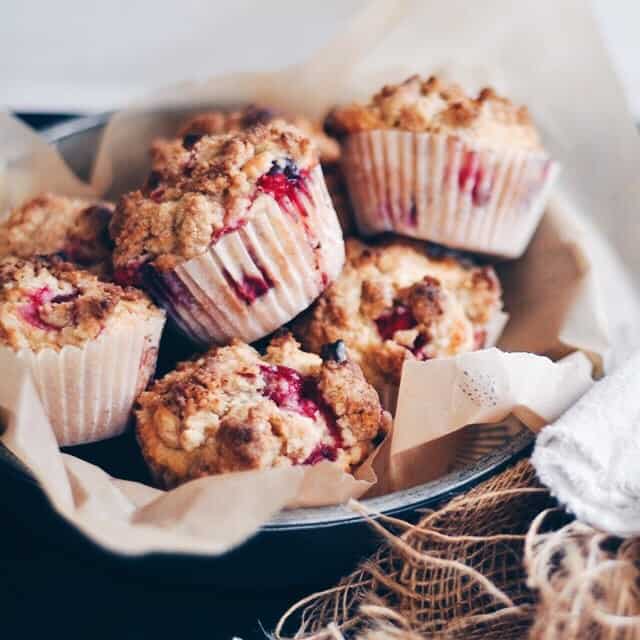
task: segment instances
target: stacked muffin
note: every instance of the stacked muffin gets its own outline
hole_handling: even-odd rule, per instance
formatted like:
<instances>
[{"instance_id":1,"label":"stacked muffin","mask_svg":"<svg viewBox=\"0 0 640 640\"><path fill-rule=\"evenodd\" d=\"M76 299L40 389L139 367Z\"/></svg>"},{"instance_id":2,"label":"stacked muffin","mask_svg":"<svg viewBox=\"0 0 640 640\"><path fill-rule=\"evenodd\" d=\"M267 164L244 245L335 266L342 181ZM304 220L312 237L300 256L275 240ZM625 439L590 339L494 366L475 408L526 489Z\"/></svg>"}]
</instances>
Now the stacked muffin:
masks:
<instances>
[{"instance_id":1,"label":"stacked muffin","mask_svg":"<svg viewBox=\"0 0 640 640\"><path fill-rule=\"evenodd\" d=\"M117 435L126 427L136 393L137 436L144 457L159 484L168 487L209 474L331 461L349 472L357 468L389 431L404 362L451 356L494 344L504 323L500 282L487 256L516 257L523 252L539 220L557 167L543 151L527 112L487 89L472 99L456 87L414 77L399 85L382 88L369 104L338 107L328 117L324 131L315 123L259 107L199 114L184 123L173 139L158 139L151 147L151 171L144 185L121 197L116 207L44 195L18 208L0 230L0 254L11 255L0 264L0 341L19 358L28 359L61 445ZM194 356L144 390L153 370L165 311L172 325L193 343ZM123 335L134 336L126 351L138 365L120 364L127 375L115 376L108 352ZM350 236L353 220L368 242ZM85 399L79 408L70 406L80 393ZM31 239L35 230L44 231L37 242Z\"/></svg>"}]
</instances>

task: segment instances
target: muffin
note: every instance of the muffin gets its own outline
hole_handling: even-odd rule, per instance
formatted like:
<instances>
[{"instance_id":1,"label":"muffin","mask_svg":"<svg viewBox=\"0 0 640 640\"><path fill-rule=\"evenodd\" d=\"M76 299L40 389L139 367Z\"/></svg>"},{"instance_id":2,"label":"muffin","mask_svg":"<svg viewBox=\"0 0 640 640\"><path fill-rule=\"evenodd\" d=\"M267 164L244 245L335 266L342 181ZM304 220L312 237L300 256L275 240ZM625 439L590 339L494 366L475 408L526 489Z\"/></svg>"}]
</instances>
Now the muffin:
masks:
<instances>
[{"instance_id":1,"label":"muffin","mask_svg":"<svg viewBox=\"0 0 640 640\"><path fill-rule=\"evenodd\" d=\"M61 446L90 442L118 435L126 428L135 397L147 384L155 369L157 350L165 319L162 311L156 308L142 292L103 282L94 275L58 259L36 258L25 260L11 256L0 259L0 348L29 365L36 386L57 438Z\"/></svg>"},{"instance_id":2,"label":"muffin","mask_svg":"<svg viewBox=\"0 0 640 640\"><path fill-rule=\"evenodd\" d=\"M341 276L316 302L312 308L294 322L294 332L307 350L318 353L325 343L343 339L351 358L361 366L366 378L378 391L385 407L394 411L404 361L408 359L424 360L450 356L488 346L496 340L506 318L502 312L501 286L492 266L476 266L467 258L437 247L427 248L419 243L405 240L392 240L369 246L352 237L346 240L347 260Z\"/></svg>"},{"instance_id":3,"label":"muffin","mask_svg":"<svg viewBox=\"0 0 640 640\"><path fill-rule=\"evenodd\" d=\"M19 205L0 226L0 257L11 255L25 259L39 255L57 255L103 277L107 277L111 270L111 254L113 245L108 232L108 226L113 210L113 204L105 202L94 202L47 193L43 193Z\"/></svg>"},{"instance_id":4,"label":"muffin","mask_svg":"<svg viewBox=\"0 0 640 640\"><path fill-rule=\"evenodd\" d=\"M390 427L390 415L382 410L376 392L365 380L359 367L347 357L344 345L340 342L325 347L322 357L302 351L290 334L283 334L273 339L262 356L250 346L235 339L230 346L214 348L198 359L180 364L177 369L158 381L139 397L136 411L138 440L144 457L158 484L170 488L192 479L222 473L296 465L311 465L324 460L334 461L348 471L353 470L368 456Z\"/></svg>"},{"instance_id":5,"label":"muffin","mask_svg":"<svg viewBox=\"0 0 640 640\"><path fill-rule=\"evenodd\" d=\"M115 245L113 257L116 282L140 285L154 297L184 334L200 346L229 343L234 337L250 343L274 331L307 307L340 272L344 261L344 245L340 227L323 179L318 160L309 139L293 127L275 124L226 135L201 137L191 148L189 162L157 186L123 195L115 210L110 229Z\"/></svg>"},{"instance_id":6,"label":"muffin","mask_svg":"<svg viewBox=\"0 0 640 640\"><path fill-rule=\"evenodd\" d=\"M537 131L526 109L516 106L490 89L484 89L474 98L467 96L458 86L445 84L434 76L425 81L414 75L402 84L386 86L366 105L353 105L335 109L329 116L327 128L343 140L343 166L359 229L366 236L388 231L461 249L514 258L524 252L539 222L558 168L542 148Z\"/></svg>"},{"instance_id":7,"label":"muffin","mask_svg":"<svg viewBox=\"0 0 640 640\"><path fill-rule=\"evenodd\" d=\"M345 234L353 232L353 217L346 187L339 164L340 154L340 147L337 141L326 134L319 124L301 116L285 116L277 111L259 106L251 105L240 110L228 111L219 110L204 112L191 117L182 124L175 139L155 139L151 148L151 158L152 170L147 183L155 188L169 175L179 173L183 165L189 161L191 148L203 135L215 135L240 132L259 124L267 125L272 123L281 124L287 122L297 127L311 140L316 147L328 190Z\"/></svg>"}]
</instances>

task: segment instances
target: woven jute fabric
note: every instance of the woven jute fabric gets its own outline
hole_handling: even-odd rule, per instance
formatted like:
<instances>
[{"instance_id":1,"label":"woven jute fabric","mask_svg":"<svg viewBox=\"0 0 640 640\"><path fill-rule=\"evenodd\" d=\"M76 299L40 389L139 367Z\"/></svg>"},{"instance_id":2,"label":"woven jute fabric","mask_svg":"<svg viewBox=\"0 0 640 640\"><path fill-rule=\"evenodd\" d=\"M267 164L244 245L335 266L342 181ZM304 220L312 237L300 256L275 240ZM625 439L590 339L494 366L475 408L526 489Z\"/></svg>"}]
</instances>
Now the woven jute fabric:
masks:
<instances>
[{"instance_id":1,"label":"woven jute fabric","mask_svg":"<svg viewBox=\"0 0 640 640\"><path fill-rule=\"evenodd\" d=\"M533 468L524 460L434 511L426 512L416 525L380 515L369 520L384 541L378 551L335 587L303 599L284 614L274 634L276 638L354 638L370 640L431 638L460 639L569 638L640 638L640 541L620 541L573 521L558 509L547 491L538 484Z\"/></svg>"}]
</instances>

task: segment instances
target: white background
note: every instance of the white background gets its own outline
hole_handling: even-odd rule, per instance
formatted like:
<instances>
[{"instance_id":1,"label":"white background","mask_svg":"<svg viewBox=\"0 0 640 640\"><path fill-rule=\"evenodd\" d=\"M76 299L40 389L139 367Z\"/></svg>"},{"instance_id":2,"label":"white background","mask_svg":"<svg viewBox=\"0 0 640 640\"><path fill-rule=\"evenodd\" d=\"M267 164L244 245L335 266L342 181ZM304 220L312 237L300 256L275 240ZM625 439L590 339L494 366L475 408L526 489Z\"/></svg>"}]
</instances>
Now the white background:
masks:
<instances>
[{"instance_id":1,"label":"white background","mask_svg":"<svg viewBox=\"0 0 640 640\"><path fill-rule=\"evenodd\" d=\"M221 71L273 69L302 60L327 41L366 0L324 0L312 3L301 0L232 0L109 0L103 3L84 0L0 0L0 104L13 109L29 111L102 111L120 106L151 89L194 77L212 75ZM633 112L640 116L640 47L637 43L640 20L640 2L636 0L590 0Z\"/></svg>"}]
</instances>

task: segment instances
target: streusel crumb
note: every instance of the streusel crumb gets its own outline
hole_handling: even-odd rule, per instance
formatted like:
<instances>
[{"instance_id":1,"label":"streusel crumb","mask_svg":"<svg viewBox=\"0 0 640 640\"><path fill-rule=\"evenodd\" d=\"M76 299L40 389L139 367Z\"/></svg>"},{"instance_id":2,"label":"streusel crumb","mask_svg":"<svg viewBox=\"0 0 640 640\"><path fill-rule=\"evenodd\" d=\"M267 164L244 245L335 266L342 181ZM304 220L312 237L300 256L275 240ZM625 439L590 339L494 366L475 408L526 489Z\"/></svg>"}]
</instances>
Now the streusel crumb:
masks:
<instances>
[{"instance_id":1,"label":"streusel crumb","mask_svg":"<svg viewBox=\"0 0 640 640\"><path fill-rule=\"evenodd\" d=\"M309 310L296 321L294 330L306 349L318 353L325 343L341 339L347 346L351 357L360 364L368 381L380 390L387 384L399 384L404 359L426 359L449 356L484 346L485 327L502 306L500 284L493 268L476 266L448 252L429 255L423 244L406 240L385 241L375 245L367 245L353 238L346 240L347 263L339 279L331 285Z\"/></svg>"},{"instance_id":2,"label":"streusel crumb","mask_svg":"<svg viewBox=\"0 0 640 640\"><path fill-rule=\"evenodd\" d=\"M456 84L447 84L433 76L426 80L416 75L399 84L386 86L374 96L368 105L354 104L337 108L331 113L327 121L327 129L336 135L341 136L364 131L393 129L415 132L426 132L457 136L467 141L473 141L495 147L515 147L527 149L540 149L540 139L526 107L514 105L511 101L498 95L493 89L485 88L475 97L470 97Z\"/></svg>"},{"instance_id":3,"label":"streusel crumb","mask_svg":"<svg viewBox=\"0 0 640 640\"><path fill-rule=\"evenodd\" d=\"M59 349L67 345L81 346L88 341L96 338L113 327L155 315L162 316L163 312L156 308L144 294L138 290L100 281L95 275L55 258L36 258L25 260L11 256L0 259L0 342L16 350L26 348L38 351L44 348Z\"/></svg>"},{"instance_id":4,"label":"streusel crumb","mask_svg":"<svg viewBox=\"0 0 640 640\"><path fill-rule=\"evenodd\" d=\"M138 398L137 433L144 457L161 485L171 487L191 479L219 473L303 464L314 464L323 460L337 461L347 470L357 466L373 450L374 442L389 429L390 416L382 410L376 392L365 380L358 366L346 358L341 345L331 345L324 360L319 356L301 351L298 343L287 333L273 339L263 356L247 344L237 341L226 347L214 348L198 359L180 364L177 369L158 381Z\"/></svg>"},{"instance_id":5,"label":"streusel crumb","mask_svg":"<svg viewBox=\"0 0 640 640\"><path fill-rule=\"evenodd\" d=\"M108 225L113 212L113 204L106 202L94 202L47 193L43 193L19 205L0 226L0 257L10 255L26 258L38 255L58 255L81 266L103 273L109 269L113 245L108 233Z\"/></svg>"},{"instance_id":6,"label":"streusel crumb","mask_svg":"<svg viewBox=\"0 0 640 640\"><path fill-rule=\"evenodd\" d=\"M319 159L323 166L337 163L340 156L340 148L338 142L325 133L320 124L302 116L286 116L277 111L259 106L251 105L243 109L232 111L217 110L200 113L190 118L183 123L178 131L178 137L174 139L159 138L153 141L151 149L152 172L148 182L154 190L163 181L181 172L184 166L189 162L191 149L202 136L236 133L260 125L286 126L287 123L296 127L312 141L318 151Z\"/></svg>"},{"instance_id":7,"label":"streusel crumb","mask_svg":"<svg viewBox=\"0 0 640 640\"><path fill-rule=\"evenodd\" d=\"M157 187L129 193L121 198L111 223L110 230L116 246L113 258L116 268L127 268L135 261L152 260L158 269L171 269L178 263L203 253L216 238L242 225L254 200L268 191L262 187L266 176L281 174L290 181L303 179L318 162L311 141L294 127L273 124L266 126L261 125L233 134L201 137L191 148L188 161L177 174L166 177Z\"/></svg>"}]
</instances>

